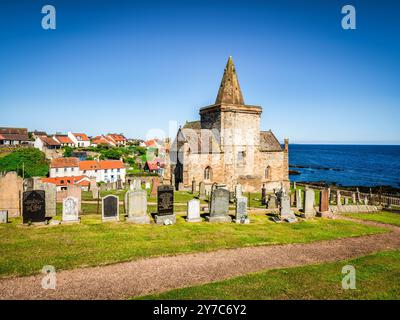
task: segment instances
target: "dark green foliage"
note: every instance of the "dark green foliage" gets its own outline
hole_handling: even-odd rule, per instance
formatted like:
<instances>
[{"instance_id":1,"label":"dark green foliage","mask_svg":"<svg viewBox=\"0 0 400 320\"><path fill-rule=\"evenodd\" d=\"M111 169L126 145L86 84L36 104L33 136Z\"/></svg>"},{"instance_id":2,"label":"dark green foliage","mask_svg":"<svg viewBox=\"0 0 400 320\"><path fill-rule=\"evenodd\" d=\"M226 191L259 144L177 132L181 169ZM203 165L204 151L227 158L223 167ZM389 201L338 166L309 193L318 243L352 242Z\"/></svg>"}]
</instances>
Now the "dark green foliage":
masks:
<instances>
[{"instance_id":1,"label":"dark green foliage","mask_svg":"<svg viewBox=\"0 0 400 320\"><path fill-rule=\"evenodd\" d=\"M72 156L73 148L68 146L67 145L64 149L64 151L63 156L66 157L70 157Z\"/></svg>"},{"instance_id":2,"label":"dark green foliage","mask_svg":"<svg viewBox=\"0 0 400 320\"><path fill-rule=\"evenodd\" d=\"M49 169L49 165L43 153L37 149L31 148L22 148L14 151L8 155L0 159L0 172L5 172L16 171L22 177L24 171L24 177L42 176L47 176Z\"/></svg>"}]
</instances>

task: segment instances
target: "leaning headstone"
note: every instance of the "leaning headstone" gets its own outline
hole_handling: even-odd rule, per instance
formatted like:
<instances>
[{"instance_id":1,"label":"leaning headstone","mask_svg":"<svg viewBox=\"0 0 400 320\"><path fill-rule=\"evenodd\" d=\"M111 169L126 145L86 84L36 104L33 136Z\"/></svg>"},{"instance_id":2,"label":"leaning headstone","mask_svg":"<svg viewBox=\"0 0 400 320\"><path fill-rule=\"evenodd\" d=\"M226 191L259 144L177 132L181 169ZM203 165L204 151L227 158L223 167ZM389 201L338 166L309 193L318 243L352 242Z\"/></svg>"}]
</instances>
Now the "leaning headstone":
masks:
<instances>
[{"instance_id":1,"label":"leaning headstone","mask_svg":"<svg viewBox=\"0 0 400 320\"><path fill-rule=\"evenodd\" d=\"M300 189L296 189L296 208L297 210L301 210L303 208L302 203L302 190Z\"/></svg>"},{"instance_id":2,"label":"leaning headstone","mask_svg":"<svg viewBox=\"0 0 400 320\"><path fill-rule=\"evenodd\" d=\"M251 222L250 221L247 214L247 204L248 200L247 197L240 196L242 197L236 197L236 213L234 222L237 223L244 224L248 224Z\"/></svg>"},{"instance_id":3,"label":"leaning headstone","mask_svg":"<svg viewBox=\"0 0 400 320\"><path fill-rule=\"evenodd\" d=\"M205 187L205 183L203 181L199 183L199 198L201 199L205 199L206 195Z\"/></svg>"},{"instance_id":4,"label":"leaning headstone","mask_svg":"<svg viewBox=\"0 0 400 320\"><path fill-rule=\"evenodd\" d=\"M193 200L188 201L187 206L187 216L186 221L189 222L201 222L202 220L200 216L200 200L196 199L191 199Z\"/></svg>"},{"instance_id":5,"label":"leaning headstone","mask_svg":"<svg viewBox=\"0 0 400 320\"><path fill-rule=\"evenodd\" d=\"M23 224L34 223L46 223L46 218L45 214L46 210L45 195L45 191L41 190L35 190L31 191L27 191L23 193Z\"/></svg>"},{"instance_id":6,"label":"leaning headstone","mask_svg":"<svg viewBox=\"0 0 400 320\"><path fill-rule=\"evenodd\" d=\"M79 222L79 214L78 201L76 198L72 197L67 197L63 200L62 221L65 222L69 222L67 223L74 222Z\"/></svg>"},{"instance_id":7,"label":"leaning headstone","mask_svg":"<svg viewBox=\"0 0 400 320\"><path fill-rule=\"evenodd\" d=\"M229 191L225 189L215 189L211 194L210 211L210 215L206 217L207 221L212 222L231 222L232 220L230 216L228 215L229 211Z\"/></svg>"},{"instance_id":8,"label":"leaning headstone","mask_svg":"<svg viewBox=\"0 0 400 320\"><path fill-rule=\"evenodd\" d=\"M0 224L8 223L8 211L6 210L0 210Z\"/></svg>"},{"instance_id":9,"label":"leaning headstone","mask_svg":"<svg viewBox=\"0 0 400 320\"><path fill-rule=\"evenodd\" d=\"M288 221L288 219L293 220L297 220L295 216L293 211L291 209L289 196L285 193L281 196L280 201L280 212L279 210L280 219L283 221Z\"/></svg>"},{"instance_id":10,"label":"leaning headstone","mask_svg":"<svg viewBox=\"0 0 400 320\"><path fill-rule=\"evenodd\" d=\"M119 199L117 196L113 195L109 195L103 198L102 199L102 220L105 221L119 221Z\"/></svg>"},{"instance_id":11,"label":"leaning headstone","mask_svg":"<svg viewBox=\"0 0 400 320\"><path fill-rule=\"evenodd\" d=\"M174 188L170 185L162 185L158 187L157 194L157 213L154 217L156 224L166 225L175 224L176 222L176 216L174 213L174 207L173 209L174 201Z\"/></svg>"},{"instance_id":12,"label":"leaning headstone","mask_svg":"<svg viewBox=\"0 0 400 320\"><path fill-rule=\"evenodd\" d=\"M126 206L127 222L135 223L140 224L150 224L150 218L147 214L147 194L145 190L137 190L135 191L128 191L126 194Z\"/></svg>"},{"instance_id":13,"label":"leaning headstone","mask_svg":"<svg viewBox=\"0 0 400 320\"><path fill-rule=\"evenodd\" d=\"M329 216L331 215L329 209L329 191L326 189L322 189L320 193L320 201L319 210L317 214L318 216L323 217Z\"/></svg>"},{"instance_id":14,"label":"leaning headstone","mask_svg":"<svg viewBox=\"0 0 400 320\"><path fill-rule=\"evenodd\" d=\"M315 199L315 195L314 190L309 188L310 189L306 189L305 193L304 206L304 211L302 215L303 218L307 218L314 217L315 215L314 203Z\"/></svg>"}]
</instances>

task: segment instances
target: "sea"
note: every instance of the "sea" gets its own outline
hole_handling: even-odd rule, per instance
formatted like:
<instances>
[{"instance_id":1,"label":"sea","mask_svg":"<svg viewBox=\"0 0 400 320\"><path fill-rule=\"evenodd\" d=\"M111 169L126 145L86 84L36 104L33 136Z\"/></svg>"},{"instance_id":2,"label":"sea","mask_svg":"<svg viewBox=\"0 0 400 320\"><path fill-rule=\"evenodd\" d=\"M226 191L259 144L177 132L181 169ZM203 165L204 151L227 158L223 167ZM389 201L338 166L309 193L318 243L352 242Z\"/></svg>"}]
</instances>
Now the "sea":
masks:
<instances>
[{"instance_id":1,"label":"sea","mask_svg":"<svg viewBox=\"0 0 400 320\"><path fill-rule=\"evenodd\" d=\"M289 144L289 162L290 170L298 171L301 174L295 175L290 175L290 180L298 182L315 182L323 181L330 184L335 183L342 186L363 186L367 187L382 186L391 186L396 188L400 188L400 145L325 145Z\"/></svg>"}]
</instances>

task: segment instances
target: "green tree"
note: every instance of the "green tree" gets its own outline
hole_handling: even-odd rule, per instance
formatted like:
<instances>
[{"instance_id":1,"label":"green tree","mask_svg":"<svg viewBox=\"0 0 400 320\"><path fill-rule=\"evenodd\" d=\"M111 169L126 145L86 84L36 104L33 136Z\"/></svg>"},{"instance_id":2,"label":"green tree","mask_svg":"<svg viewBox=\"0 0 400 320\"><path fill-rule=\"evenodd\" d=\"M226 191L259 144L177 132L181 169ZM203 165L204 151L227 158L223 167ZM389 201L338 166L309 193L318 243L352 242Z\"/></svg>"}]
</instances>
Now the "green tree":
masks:
<instances>
[{"instance_id":1,"label":"green tree","mask_svg":"<svg viewBox=\"0 0 400 320\"><path fill-rule=\"evenodd\" d=\"M73 148L69 146L66 146L64 149L64 151L63 156L66 157L70 157L72 156Z\"/></svg>"},{"instance_id":2,"label":"green tree","mask_svg":"<svg viewBox=\"0 0 400 320\"><path fill-rule=\"evenodd\" d=\"M105 159L112 159L119 160L122 156L123 152L121 150L114 148L115 149L111 149L103 151L101 153Z\"/></svg>"},{"instance_id":3,"label":"green tree","mask_svg":"<svg viewBox=\"0 0 400 320\"><path fill-rule=\"evenodd\" d=\"M21 177L24 171L24 177L47 176L49 171L49 165L45 157L45 154L39 150L34 148L25 148L21 149L18 149L14 151L6 156L0 159L0 172L5 172L16 171Z\"/></svg>"}]
</instances>

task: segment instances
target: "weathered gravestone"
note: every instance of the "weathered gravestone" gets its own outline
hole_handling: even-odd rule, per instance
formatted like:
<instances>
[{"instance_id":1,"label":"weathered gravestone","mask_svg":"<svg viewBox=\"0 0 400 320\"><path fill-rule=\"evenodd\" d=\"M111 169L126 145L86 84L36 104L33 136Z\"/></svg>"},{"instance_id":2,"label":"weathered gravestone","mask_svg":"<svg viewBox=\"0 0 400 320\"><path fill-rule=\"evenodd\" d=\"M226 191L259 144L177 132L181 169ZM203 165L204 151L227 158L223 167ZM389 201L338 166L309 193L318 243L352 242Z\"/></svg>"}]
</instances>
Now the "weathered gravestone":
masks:
<instances>
[{"instance_id":1,"label":"weathered gravestone","mask_svg":"<svg viewBox=\"0 0 400 320\"><path fill-rule=\"evenodd\" d=\"M336 201L338 206L341 206L342 204L341 199L341 195L340 190L337 190L336 193Z\"/></svg>"},{"instance_id":2,"label":"weathered gravestone","mask_svg":"<svg viewBox=\"0 0 400 320\"><path fill-rule=\"evenodd\" d=\"M134 191L142 190L141 185L141 180L139 179L134 179L133 184L131 184L131 190Z\"/></svg>"},{"instance_id":3,"label":"weathered gravestone","mask_svg":"<svg viewBox=\"0 0 400 320\"><path fill-rule=\"evenodd\" d=\"M25 187L25 191L41 190L45 191L46 210L46 217L52 217L56 216L57 191L57 187L56 184L50 183L46 183L42 182L42 178L36 177L32 177L34 178L30 178L26 179Z\"/></svg>"},{"instance_id":4,"label":"weathered gravestone","mask_svg":"<svg viewBox=\"0 0 400 320\"><path fill-rule=\"evenodd\" d=\"M304 218L308 218L315 217L316 212L315 211L314 207L315 195L314 190L309 188L305 190L304 209L302 216Z\"/></svg>"},{"instance_id":5,"label":"weathered gravestone","mask_svg":"<svg viewBox=\"0 0 400 320\"><path fill-rule=\"evenodd\" d=\"M9 217L16 217L20 216L21 212L21 203L23 188L23 179L18 176L16 172L9 172L4 175L0 174L0 210L7 210Z\"/></svg>"},{"instance_id":6,"label":"weathered gravestone","mask_svg":"<svg viewBox=\"0 0 400 320\"><path fill-rule=\"evenodd\" d=\"M240 196L242 197L236 197L236 202L235 221L233 222L243 224L248 224L251 222L250 221L247 214L247 205L248 201L247 197Z\"/></svg>"},{"instance_id":7,"label":"weathered gravestone","mask_svg":"<svg viewBox=\"0 0 400 320\"><path fill-rule=\"evenodd\" d=\"M157 196L157 213L154 217L157 224L165 225L176 224L176 217L174 213L174 207L173 209L174 199L174 188L170 185L162 185L158 187Z\"/></svg>"},{"instance_id":8,"label":"weathered gravestone","mask_svg":"<svg viewBox=\"0 0 400 320\"><path fill-rule=\"evenodd\" d=\"M276 209L277 207L277 198L276 194L271 194L269 197L267 204L267 209Z\"/></svg>"},{"instance_id":9,"label":"weathered gravestone","mask_svg":"<svg viewBox=\"0 0 400 320\"><path fill-rule=\"evenodd\" d=\"M202 220L200 216L200 200L196 199L191 199L193 200L188 201L187 206L187 214L186 221L189 222L201 222Z\"/></svg>"},{"instance_id":10,"label":"weathered gravestone","mask_svg":"<svg viewBox=\"0 0 400 320\"><path fill-rule=\"evenodd\" d=\"M329 205L329 191L326 189L322 189L320 192L320 201L319 210L317 214L318 216L322 217L326 216L330 216Z\"/></svg>"},{"instance_id":11,"label":"weathered gravestone","mask_svg":"<svg viewBox=\"0 0 400 320\"><path fill-rule=\"evenodd\" d=\"M116 182L116 190L122 190L123 188L123 183L121 179L118 179Z\"/></svg>"},{"instance_id":12,"label":"weathered gravestone","mask_svg":"<svg viewBox=\"0 0 400 320\"><path fill-rule=\"evenodd\" d=\"M150 182L146 182L145 185L145 189L147 190L151 188L151 186Z\"/></svg>"},{"instance_id":13,"label":"weathered gravestone","mask_svg":"<svg viewBox=\"0 0 400 320\"><path fill-rule=\"evenodd\" d=\"M290 199L288 195L286 193L282 193L280 200L280 206L279 217L282 221L286 221L291 222L297 221L296 217L291 209L290 203Z\"/></svg>"},{"instance_id":14,"label":"weathered gravestone","mask_svg":"<svg viewBox=\"0 0 400 320\"><path fill-rule=\"evenodd\" d=\"M109 195L103 198L102 199L102 220L105 221L119 221L119 199L117 196L113 195Z\"/></svg>"},{"instance_id":15,"label":"weathered gravestone","mask_svg":"<svg viewBox=\"0 0 400 320\"><path fill-rule=\"evenodd\" d=\"M353 205L356 204L356 193L352 192L352 203Z\"/></svg>"},{"instance_id":16,"label":"weathered gravestone","mask_svg":"<svg viewBox=\"0 0 400 320\"><path fill-rule=\"evenodd\" d=\"M99 195L99 188L95 188L91 190L92 192L92 198L94 199L98 199Z\"/></svg>"},{"instance_id":17,"label":"weathered gravestone","mask_svg":"<svg viewBox=\"0 0 400 320\"><path fill-rule=\"evenodd\" d=\"M347 205L349 204L349 197L344 197L344 204Z\"/></svg>"},{"instance_id":18,"label":"weathered gravestone","mask_svg":"<svg viewBox=\"0 0 400 320\"><path fill-rule=\"evenodd\" d=\"M127 222L135 223L140 224L150 224L150 218L147 214L147 194L145 190L137 190L135 191L128 191L126 194L126 206Z\"/></svg>"},{"instance_id":19,"label":"weathered gravestone","mask_svg":"<svg viewBox=\"0 0 400 320\"><path fill-rule=\"evenodd\" d=\"M235 198L243 197L242 196L242 186L239 184L238 183L235 187Z\"/></svg>"},{"instance_id":20,"label":"weathered gravestone","mask_svg":"<svg viewBox=\"0 0 400 320\"><path fill-rule=\"evenodd\" d=\"M63 201L62 221L70 223L71 222L79 222L79 216L78 199L77 199L73 197L66 197Z\"/></svg>"},{"instance_id":21,"label":"weathered gravestone","mask_svg":"<svg viewBox=\"0 0 400 320\"><path fill-rule=\"evenodd\" d=\"M301 210L303 208L302 203L302 190L300 189L296 189L296 208L297 210Z\"/></svg>"},{"instance_id":22,"label":"weathered gravestone","mask_svg":"<svg viewBox=\"0 0 400 320\"><path fill-rule=\"evenodd\" d=\"M94 177L90 178L90 183L89 187L90 191L95 190L93 189L98 189L96 178L92 178Z\"/></svg>"},{"instance_id":23,"label":"weathered gravestone","mask_svg":"<svg viewBox=\"0 0 400 320\"><path fill-rule=\"evenodd\" d=\"M67 197L72 197L76 199L77 200L77 204L78 212L81 213L81 209L82 189L77 185L69 185L67 188Z\"/></svg>"},{"instance_id":24,"label":"weathered gravestone","mask_svg":"<svg viewBox=\"0 0 400 320\"><path fill-rule=\"evenodd\" d=\"M159 186L159 180L157 179L152 179L152 183L151 196L155 196L157 195L157 191Z\"/></svg>"},{"instance_id":25,"label":"weathered gravestone","mask_svg":"<svg viewBox=\"0 0 400 320\"><path fill-rule=\"evenodd\" d=\"M8 211L6 210L0 210L0 224L8 223Z\"/></svg>"},{"instance_id":26,"label":"weathered gravestone","mask_svg":"<svg viewBox=\"0 0 400 320\"><path fill-rule=\"evenodd\" d=\"M203 181L199 183L199 198L201 199L205 199L206 195L205 187L205 183Z\"/></svg>"},{"instance_id":27,"label":"weathered gravestone","mask_svg":"<svg viewBox=\"0 0 400 320\"><path fill-rule=\"evenodd\" d=\"M192 194L195 194L197 191L197 183L194 177L193 176L191 191Z\"/></svg>"},{"instance_id":28,"label":"weathered gravestone","mask_svg":"<svg viewBox=\"0 0 400 320\"><path fill-rule=\"evenodd\" d=\"M46 223L46 218L45 214L46 210L45 195L45 191L41 190L36 190L32 191L27 191L23 193L23 224L34 223Z\"/></svg>"},{"instance_id":29,"label":"weathered gravestone","mask_svg":"<svg viewBox=\"0 0 400 320\"><path fill-rule=\"evenodd\" d=\"M229 215L229 191L225 189L214 189L211 194L210 211L210 215L205 218L210 222L231 222L232 220Z\"/></svg>"},{"instance_id":30,"label":"weathered gravestone","mask_svg":"<svg viewBox=\"0 0 400 320\"><path fill-rule=\"evenodd\" d=\"M267 201L266 198L267 194L266 193L266 189L265 184L263 184L261 192L261 203L262 205L266 205Z\"/></svg>"},{"instance_id":31,"label":"weathered gravestone","mask_svg":"<svg viewBox=\"0 0 400 320\"><path fill-rule=\"evenodd\" d=\"M293 207L295 206L295 193L290 193L290 206Z\"/></svg>"}]
</instances>

